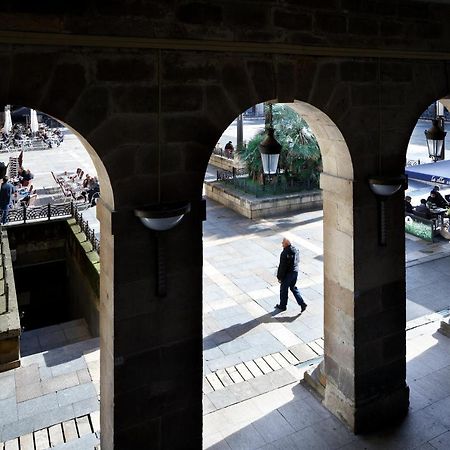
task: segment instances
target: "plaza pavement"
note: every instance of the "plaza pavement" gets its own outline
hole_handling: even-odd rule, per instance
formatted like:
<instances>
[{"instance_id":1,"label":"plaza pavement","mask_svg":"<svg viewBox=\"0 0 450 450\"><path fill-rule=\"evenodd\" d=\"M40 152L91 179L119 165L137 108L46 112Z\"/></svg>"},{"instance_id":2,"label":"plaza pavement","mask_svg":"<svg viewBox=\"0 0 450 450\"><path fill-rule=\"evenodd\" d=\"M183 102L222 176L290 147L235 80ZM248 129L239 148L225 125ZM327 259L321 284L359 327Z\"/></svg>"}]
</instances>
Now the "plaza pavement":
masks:
<instances>
[{"instance_id":1,"label":"plaza pavement","mask_svg":"<svg viewBox=\"0 0 450 450\"><path fill-rule=\"evenodd\" d=\"M252 220L243 217L211 200L207 200L207 220L204 225L204 375L215 371L297 346L319 340L323 335L323 268L322 211L305 212L280 218ZM407 266L407 321L450 307L448 291L450 284L450 242L443 240L429 243L408 235L405 237ZM274 311L274 305L279 302L279 285L275 276L283 237L287 237L300 250L300 270L297 284L309 308L300 316L300 310L290 293L287 312Z\"/></svg>"}]
</instances>

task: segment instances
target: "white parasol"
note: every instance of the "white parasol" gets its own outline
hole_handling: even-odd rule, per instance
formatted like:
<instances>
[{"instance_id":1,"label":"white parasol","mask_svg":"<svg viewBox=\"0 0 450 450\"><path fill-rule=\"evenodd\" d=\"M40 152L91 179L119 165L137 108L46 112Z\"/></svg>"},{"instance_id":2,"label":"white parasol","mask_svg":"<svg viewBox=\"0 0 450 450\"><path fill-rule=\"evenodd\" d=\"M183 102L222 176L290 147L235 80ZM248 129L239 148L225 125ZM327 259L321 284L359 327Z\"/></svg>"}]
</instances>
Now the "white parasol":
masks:
<instances>
[{"instance_id":1,"label":"white parasol","mask_svg":"<svg viewBox=\"0 0 450 450\"><path fill-rule=\"evenodd\" d=\"M12 128L12 122L10 109L5 108L5 117L4 124L3 128L5 133L9 134L11 132Z\"/></svg>"},{"instance_id":2,"label":"white parasol","mask_svg":"<svg viewBox=\"0 0 450 450\"><path fill-rule=\"evenodd\" d=\"M39 128L36 110L32 109L30 109L30 127L32 132L35 133L37 132Z\"/></svg>"}]
</instances>

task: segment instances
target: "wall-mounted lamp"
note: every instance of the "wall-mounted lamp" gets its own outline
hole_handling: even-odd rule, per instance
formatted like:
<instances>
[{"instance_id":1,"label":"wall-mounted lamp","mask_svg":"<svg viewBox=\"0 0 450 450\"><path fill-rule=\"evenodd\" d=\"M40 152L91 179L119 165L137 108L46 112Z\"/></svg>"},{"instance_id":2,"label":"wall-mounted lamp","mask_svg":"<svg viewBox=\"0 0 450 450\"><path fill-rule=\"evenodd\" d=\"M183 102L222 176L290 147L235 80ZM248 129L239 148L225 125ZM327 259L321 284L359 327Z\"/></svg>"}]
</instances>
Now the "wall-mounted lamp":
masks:
<instances>
[{"instance_id":1,"label":"wall-mounted lamp","mask_svg":"<svg viewBox=\"0 0 450 450\"><path fill-rule=\"evenodd\" d=\"M148 228L155 231L166 231L174 227L181 221L185 214L190 211L190 203L173 203L169 204L161 204L153 205L140 209L135 209L135 215L140 218L141 222Z\"/></svg>"},{"instance_id":2,"label":"wall-mounted lamp","mask_svg":"<svg viewBox=\"0 0 450 450\"><path fill-rule=\"evenodd\" d=\"M387 226L385 208L385 203L387 199L397 193L401 188L406 189L407 180L405 175L391 177L387 176L378 176L369 178L368 182L372 192L376 195L379 206L379 220L378 225L379 241L379 245L384 246L386 245Z\"/></svg>"},{"instance_id":3,"label":"wall-mounted lamp","mask_svg":"<svg viewBox=\"0 0 450 450\"><path fill-rule=\"evenodd\" d=\"M172 229L183 219L184 215L190 212L191 205L187 202L179 202L175 203L151 205L134 211L136 216L140 219L144 226L149 229L156 232L157 254L157 295L160 297L166 297L167 293L166 258L162 232Z\"/></svg>"}]
</instances>

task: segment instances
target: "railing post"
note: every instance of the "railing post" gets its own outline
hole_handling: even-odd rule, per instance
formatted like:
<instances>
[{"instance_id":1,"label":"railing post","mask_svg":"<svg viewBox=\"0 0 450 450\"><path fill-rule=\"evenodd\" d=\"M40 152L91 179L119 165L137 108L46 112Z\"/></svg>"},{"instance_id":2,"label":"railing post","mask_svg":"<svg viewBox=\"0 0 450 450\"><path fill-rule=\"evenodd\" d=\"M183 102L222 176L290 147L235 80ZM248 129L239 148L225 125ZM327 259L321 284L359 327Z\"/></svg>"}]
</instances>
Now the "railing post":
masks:
<instances>
[{"instance_id":1,"label":"railing post","mask_svg":"<svg viewBox=\"0 0 450 450\"><path fill-rule=\"evenodd\" d=\"M51 205L52 204L48 203L47 208L47 217L49 221L51 218Z\"/></svg>"},{"instance_id":2,"label":"railing post","mask_svg":"<svg viewBox=\"0 0 450 450\"><path fill-rule=\"evenodd\" d=\"M24 225L26 223L26 219L27 209L25 204L22 205L23 215L23 221Z\"/></svg>"},{"instance_id":3,"label":"railing post","mask_svg":"<svg viewBox=\"0 0 450 450\"><path fill-rule=\"evenodd\" d=\"M70 211L72 218L74 215L74 205L73 201L71 201L70 206Z\"/></svg>"}]
</instances>

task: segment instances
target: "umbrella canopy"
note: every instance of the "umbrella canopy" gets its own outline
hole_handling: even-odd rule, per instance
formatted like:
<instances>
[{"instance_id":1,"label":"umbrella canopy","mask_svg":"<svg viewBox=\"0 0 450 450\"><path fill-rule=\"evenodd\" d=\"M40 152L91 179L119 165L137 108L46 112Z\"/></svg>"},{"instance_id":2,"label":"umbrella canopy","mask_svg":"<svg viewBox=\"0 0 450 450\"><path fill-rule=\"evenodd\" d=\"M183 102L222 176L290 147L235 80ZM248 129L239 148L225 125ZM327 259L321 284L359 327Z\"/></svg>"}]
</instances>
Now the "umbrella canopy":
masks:
<instances>
[{"instance_id":1,"label":"umbrella canopy","mask_svg":"<svg viewBox=\"0 0 450 450\"><path fill-rule=\"evenodd\" d=\"M36 110L32 109L30 109L30 127L32 132L37 132L39 128Z\"/></svg>"},{"instance_id":2,"label":"umbrella canopy","mask_svg":"<svg viewBox=\"0 0 450 450\"><path fill-rule=\"evenodd\" d=\"M5 108L5 117L4 124L3 128L5 133L9 134L11 132L12 128L12 123L11 114L10 110Z\"/></svg>"}]
</instances>

